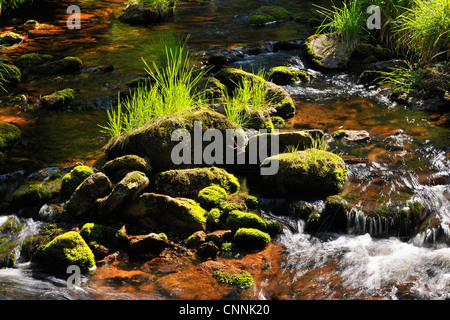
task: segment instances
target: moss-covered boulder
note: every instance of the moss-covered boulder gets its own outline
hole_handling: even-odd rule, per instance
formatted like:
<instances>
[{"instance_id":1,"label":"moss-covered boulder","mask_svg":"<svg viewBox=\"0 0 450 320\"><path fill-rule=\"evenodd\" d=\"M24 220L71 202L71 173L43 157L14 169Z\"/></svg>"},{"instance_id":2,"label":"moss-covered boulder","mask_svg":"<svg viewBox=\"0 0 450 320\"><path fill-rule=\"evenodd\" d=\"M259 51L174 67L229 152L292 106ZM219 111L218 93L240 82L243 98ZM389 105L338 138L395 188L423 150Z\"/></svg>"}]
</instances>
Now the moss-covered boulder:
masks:
<instances>
[{"instance_id":1,"label":"moss-covered boulder","mask_svg":"<svg viewBox=\"0 0 450 320\"><path fill-rule=\"evenodd\" d=\"M169 195L175 197L183 197L196 198L201 190L212 185L216 185L224 189L229 193L234 193L239 189L240 185L238 179L232 174L223 169L215 167L209 167L205 168L199 168L187 169L171 170L159 173L153 176L148 187L153 191L163 194Z\"/></svg>"},{"instance_id":2,"label":"moss-covered boulder","mask_svg":"<svg viewBox=\"0 0 450 320\"><path fill-rule=\"evenodd\" d=\"M280 66L272 68L268 71L268 79L274 83L278 85L289 85L294 83L298 81L306 82L310 80L310 75L307 71L303 70L296 70L292 68L284 66Z\"/></svg>"},{"instance_id":3,"label":"moss-covered boulder","mask_svg":"<svg viewBox=\"0 0 450 320\"><path fill-rule=\"evenodd\" d=\"M348 49L337 34L316 34L309 37L305 42L306 51L315 66L323 70L329 70L344 69L347 65L353 52Z\"/></svg>"},{"instance_id":4,"label":"moss-covered boulder","mask_svg":"<svg viewBox=\"0 0 450 320\"><path fill-rule=\"evenodd\" d=\"M204 77L200 79L200 80L196 85L195 89L199 92L204 92L206 96L206 98L210 99L214 99L222 97L224 92L226 88L224 84L223 84L217 79L213 77Z\"/></svg>"},{"instance_id":5,"label":"moss-covered boulder","mask_svg":"<svg viewBox=\"0 0 450 320\"><path fill-rule=\"evenodd\" d=\"M59 109L67 107L74 99L75 98L73 89L68 88L66 89L56 91L51 94L43 96L40 101L43 107L45 107L51 109Z\"/></svg>"},{"instance_id":6,"label":"moss-covered boulder","mask_svg":"<svg viewBox=\"0 0 450 320\"><path fill-rule=\"evenodd\" d=\"M61 59L55 59L49 55L33 55L31 56L26 56L23 58L18 58L20 67L22 72L24 81L30 81L41 77L45 77L65 75L72 74L77 72L81 70L83 66L82 60L76 57L69 56ZM17 60L16 63L17 66Z\"/></svg>"},{"instance_id":7,"label":"moss-covered boulder","mask_svg":"<svg viewBox=\"0 0 450 320\"><path fill-rule=\"evenodd\" d=\"M53 56L48 54L32 53L28 53L21 56L15 60L14 64L21 69L31 68L51 61L53 60Z\"/></svg>"},{"instance_id":8,"label":"moss-covered boulder","mask_svg":"<svg viewBox=\"0 0 450 320\"><path fill-rule=\"evenodd\" d=\"M119 181L125 177L129 172L135 171L139 171L143 173L148 176L151 172L152 168L150 164L147 160L135 155L127 155L120 157L116 158L107 162L103 165L102 170L112 181Z\"/></svg>"},{"instance_id":9,"label":"moss-covered boulder","mask_svg":"<svg viewBox=\"0 0 450 320\"><path fill-rule=\"evenodd\" d=\"M216 185L212 185L205 188L199 191L198 196L197 195L198 200L202 207L209 209L215 207L217 207L223 202L227 199L227 194L226 190L221 187Z\"/></svg>"},{"instance_id":10,"label":"moss-covered boulder","mask_svg":"<svg viewBox=\"0 0 450 320\"><path fill-rule=\"evenodd\" d=\"M248 212L245 212L237 210L232 210L228 215L226 222L226 227L230 229L235 231L240 228L253 228L261 230L266 230L267 224L265 220L256 214Z\"/></svg>"},{"instance_id":11,"label":"moss-covered boulder","mask_svg":"<svg viewBox=\"0 0 450 320\"><path fill-rule=\"evenodd\" d=\"M57 196L60 190L61 186L59 179L54 180L46 181L30 181L20 186L15 190L11 196L10 202L10 206L12 210L17 210L21 208L32 207L37 207L41 206L48 201L53 198Z\"/></svg>"},{"instance_id":12,"label":"moss-covered boulder","mask_svg":"<svg viewBox=\"0 0 450 320\"><path fill-rule=\"evenodd\" d=\"M285 117L289 116L295 113L295 107L292 99L285 89L271 82L265 80L260 76L235 68L224 68L214 76L226 85L228 91L231 92L244 81L250 81L255 83L264 82L267 88L267 93L266 97L269 102L270 100L270 106L276 108L278 116Z\"/></svg>"},{"instance_id":13,"label":"moss-covered boulder","mask_svg":"<svg viewBox=\"0 0 450 320\"><path fill-rule=\"evenodd\" d=\"M219 284L236 286L240 289L247 289L252 287L255 283L253 277L248 271L242 270L238 273L230 273L226 271L222 270L217 270L213 272L213 276Z\"/></svg>"},{"instance_id":14,"label":"moss-covered boulder","mask_svg":"<svg viewBox=\"0 0 450 320\"><path fill-rule=\"evenodd\" d=\"M94 174L93 168L88 166L82 165L78 165L73 168L70 172L63 176L61 183L61 194L68 196L72 195L75 190L85 179Z\"/></svg>"},{"instance_id":15,"label":"moss-covered boulder","mask_svg":"<svg viewBox=\"0 0 450 320\"><path fill-rule=\"evenodd\" d=\"M273 186L272 190L282 195L296 195L303 194L313 196L326 196L337 193L343 185L347 176L347 168L342 158L335 154L325 151L314 149L307 149L307 150L281 154L267 158L260 166L270 166L272 161L278 162L278 170L276 174L263 176L264 181Z\"/></svg>"},{"instance_id":16,"label":"moss-covered boulder","mask_svg":"<svg viewBox=\"0 0 450 320\"><path fill-rule=\"evenodd\" d=\"M21 131L20 130L16 125L1 121L0 122L0 150L2 150L6 148L12 144L14 142L20 139L21 135Z\"/></svg>"},{"instance_id":17,"label":"moss-covered boulder","mask_svg":"<svg viewBox=\"0 0 450 320\"><path fill-rule=\"evenodd\" d=\"M0 84L2 87L9 86L14 86L18 84L21 80L22 75L20 70L15 66L4 62L0 62Z\"/></svg>"},{"instance_id":18,"label":"moss-covered boulder","mask_svg":"<svg viewBox=\"0 0 450 320\"><path fill-rule=\"evenodd\" d=\"M94 254L79 233L75 231L70 231L56 237L47 244L39 247L33 259L34 260L59 273L66 273L67 267L74 265L78 266L83 273L87 272L95 266Z\"/></svg>"},{"instance_id":19,"label":"moss-covered boulder","mask_svg":"<svg viewBox=\"0 0 450 320\"><path fill-rule=\"evenodd\" d=\"M241 228L236 231L234 236L234 240L239 247L247 249L259 249L264 247L271 242L271 238L269 234L258 229L250 228Z\"/></svg>"},{"instance_id":20,"label":"moss-covered boulder","mask_svg":"<svg viewBox=\"0 0 450 320\"><path fill-rule=\"evenodd\" d=\"M91 209L95 207L97 199L103 197L111 191L111 183L108 177L100 172L89 176L85 179L82 182L75 190L73 194L70 198L66 203L65 207L68 212L75 216L79 216L88 213Z\"/></svg>"},{"instance_id":21,"label":"moss-covered boulder","mask_svg":"<svg viewBox=\"0 0 450 320\"><path fill-rule=\"evenodd\" d=\"M326 231L330 232L345 233L347 232L348 222L348 215L350 208L346 201L337 195L327 197L325 202L325 206L320 215L317 225L321 227L319 231L325 232Z\"/></svg>"},{"instance_id":22,"label":"moss-covered boulder","mask_svg":"<svg viewBox=\"0 0 450 320\"><path fill-rule=\"evenodd\" d=\"M139 171L133 171L129 172L117 185L116 184L110 194L104 198L96 200L99 206L99 210L101 214L106 214L112 212L121 206L124 202L133 201L139 194L143 190L148 186L149 180L145 174Z\"/></svg>"},{"instance_id":23,"label":"moss-covered boulder","mask_svg":"<svg viewBox=\"0 0 450 320\"><path fill-rule=\"evenodd\" d=\"M291 19L292 17L291 13L287 10L281 7L277 6L262 6L256 10L251 13L247 19L247 24L254 26L261 26L268 23L273 22L287 20Z\"/></svg>"},{"instance_id":24,"label":"moss-covered boulder","mask_svg":"<svg viewBox=\"0 0 450 320\"><path fill-rule=\"evenodd\" d=\"M23 227L22 223L17 218L13 216L8 216L5 221L2 219L0 223L0 268L4 268L6 267L10 268L14 266L18 257L20 250L21 244L19 240L19 235Z\"/></svg>"},{"instance_id":25,"label":"moss-covered boulder","mask_svg":"<svg viewBox=\"0 0 450 320\"><path fill-rule=\"evenodd\" d=\"M7 46L9 46L20 43L23 41L23 37L20 35L16 33L12 32L6 32L1 34L0 35L0 45Z\"/></svg>"},{"instance_id":26,"label":"moss-covered boulder","mask_svg":"<svg viewBox=\"0 0 450 320\"><path fill-rule=\"evenodd\" d=\"M206 229L205 228L206 219L205 218L206 212L198 203L191 199L183 198L175 198L164 195L152 193L144 193L131 203L128 209L123 212L125 218L140 219L149 219L155 223L159 228L164 227L173 230L177 230L182 233L187 233Z\"/></svg>"},{"instance_id":27,"label":"moss-covered boulder","mask_svg":"<svg viewBox=\"0 0 450 320\"><path fill-rule=\"evenodd\" d=\"M178 116L164 117L146 125L136 130L129 134L120 136L111 140L107 147L106 151L107 159L110 160L122 156L132 154L148 159L156 172L177 168L184 168L208 165L203 162L195 164L194 152L195 152L194 144L180 136L180 140L172 139L172 134L178 129L182 130L193 139L194 135L194 129L200 131L200 123L202 136L207 129L218 129L226 138L226 130L232 130L243 141L245 141L245 134L243 130L230 121L227 117L217 112L209 110L197 110L199 111L186 112ZM186 146L187 152L191 151L188 158L190 158L175 164L172 156L172 152L176 146L180 148L180 142L182 147ZM201 153L211 142L202 141ZM223 147L227 149L227 141L223 138ZM189 145L184 145L185 141Z\"/></svg>"},{"instance_id":28,"label":"moss-covered boulder","mask_svg":"<svg viewBox=\"0 0 450 320\"><path fill-rule=\"evenodd\" d=\"M143 25L149 25L151 24L165 21L173 15L175 7L175 1L168 1L154 2L142 0L130 0L123 12L119 17L120 21L130 24Z\"/></svg>"}]
</instances>

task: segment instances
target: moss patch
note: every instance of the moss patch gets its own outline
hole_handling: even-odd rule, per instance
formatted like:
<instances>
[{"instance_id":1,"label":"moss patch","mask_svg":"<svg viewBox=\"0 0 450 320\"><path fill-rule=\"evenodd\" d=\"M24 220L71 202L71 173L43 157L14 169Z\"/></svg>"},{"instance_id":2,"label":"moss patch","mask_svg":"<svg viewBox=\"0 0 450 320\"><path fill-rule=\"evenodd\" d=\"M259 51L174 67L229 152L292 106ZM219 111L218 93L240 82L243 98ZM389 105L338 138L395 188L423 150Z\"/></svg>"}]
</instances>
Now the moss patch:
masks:
<instances>
[{"instance_id":1,"label":"moss patch","mask_svg":"<svg viewBox=\"0 0 450 320\"><path fill-rule=\"evenodd\" d=\"M2 62L0 62L0 85L3 86L14 86L18 84L21 80L21 72L16 66Z\"/></svg>"},{"instance_id":2,"label":"moss patch","mask_svg":"<svg viewBox=\"0 0 450 320\"><path fill-rule=\"evenodd\" d=\"M75 190L85 179L94 174L92 167L81 165L77 166L64 176L63 177L61 183L61 193L65 195L72 195Z\"/></svg>"},{"instance_id":3,"label":"moss patch","mask_svg":"<svg viewBox=\"0 0 450 320\"><path fill-rule=\"evenodd\" d=\"M235 286L241 289L246 289L252 287L255 283L252 275L248 272L243 270L239 273L232 274L222 270L218 270L213 273L213 276L220 284L231 285Z\"/></svg>"},{"instance_id":4,"label":"moss patch","mask_svg":"<svg viewBox=\"0 0 450 320\"><path fill-rule=\"evenodd\" d=\"M262 6L250 14L247 20L247 24L255 26L261 26L267 23L272 22L285 20L289 20L291 18L291 14L285 9L281 7L277 6Z\"/></svg>"},{"instance_id":5,"label":"moss patch","mask_svg":"<svg viewBox=\"0 0 450 320\"><path fill-rule=\"evenodd\" d=\"M236 231L234 236L234 240L239 247L247 248L251 249L255 248L263 248L271 242L271 238L269 234L257 229L253 228L241 228Z\"/></svg>"},{"instance_id":6,"label":"moss patch","mask_svg":"<svg viewBox=\"0 0 450 320\"><path fill-rule=\"evenodd\" d=\"M52 269L54 269L59 272L66 272L68 266L73 265L79 266L82 272L86 272L90 269L95 266L94 254L79 233L74 231L70 231L58 236L51 241L49 243L38 248L35 257L37 261Z\"/></svg>"},{"instance_id":7,"label":"moss patch","mask_svg":"<svg viewBox=\"0 0 450 320\"><path fill-rule=\"evenodd\" d=\"M14 142L20 139L21 135L21 132L19 128L15 125L0 121L0 150L4 149L10 145Z\"/></svg>"},{"instance_id":8,"label":"moss patch","mask_svg":"<svg viewBox=\"0 0 450 320\"><path fill-rule=\"evenodd\" d=\"M221 187L216 185L212 185L201 190L198 194L198 199L200 204L205 208L211 208L219 206L221 203L227 199L227 194L226 190Z\"/></svg>"},{"instance_id":9,"label":"moss patch","mask_svg":"<svg viewBox=\"0 0 450 320\"><path fill-rule=\"evenodd\" d=\"M284 66L279 66L270 69L268 73L268 79L276 84L281 85L288 85L298 81L307 81L311 78L307 71L303 70L298 71L288 67Z\"/></svg>"}]
</instances>

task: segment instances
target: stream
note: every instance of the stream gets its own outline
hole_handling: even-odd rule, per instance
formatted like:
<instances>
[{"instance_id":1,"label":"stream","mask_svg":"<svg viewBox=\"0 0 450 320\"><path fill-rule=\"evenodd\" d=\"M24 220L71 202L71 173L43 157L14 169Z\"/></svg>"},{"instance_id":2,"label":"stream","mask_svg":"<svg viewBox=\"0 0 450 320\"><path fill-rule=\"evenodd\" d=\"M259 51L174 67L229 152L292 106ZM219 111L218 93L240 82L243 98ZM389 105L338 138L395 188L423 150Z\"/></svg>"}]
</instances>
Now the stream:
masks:
<instances>
[{"instance_id":1,"label":"stream","mask_svg":"<svg viewBox=\"0 0 450 320\"><path fill-rule=\"evenodd\" d=\"M328 135L330 149L346 157L365 160L349 164L348 180L339 194L355 208L350 220L354 230L352 234L319 234L314 236L304 232L304 222L272 211L270 206L266 208L264 214L278 219L287 226L267 252L272 268L255 279L257 284L238 297L242 299L450 299L450 129L437 125L429 111L408 108L389 100L386 89L361 85L357 77L339 72L324 74L309 67L301 50L273 51L275 41L301 41L314 32L314 28L289 21L253 29L242 25L249 13L263 4L279 5L299 13L314 9L310 2L301 0L252 1L238 0L182 1L178 4L174 18L165 23L149 27L130 26L117 19L124 6L124 0L70 1L45 0L43 8L27 17L56 26L54 35L32 38L19 45L1 49L2 56L12 60L27 52L49 53L62 56L78 56L83 62L83 70L78 74L20 84L11 96L22 94L37 98L56 89L73 88L79 97L93 102L98 107L92 111L31 111L31 102L23 104L0 101L0 120L18 124L23 132L21 141L9 149L0 169L0 193L13 189L27 175L44 168L70 166L80 161L91 164L100 156L108 138L97 125L106 123L106 109L113 104L117 89L126 88L125 83L144 73L141 57L147 55L142 47L150 40L165 34L191 34L189 45L201 57L215 50L225 49L242 54L243 58L232 65L251 71L263 66L267 69L274 66L285 65L298 69L307 69L315 75L313 81L284 87L291 95L297 108L296 115L287 121L282 130L321 129ZM93 275L82 276L81 287L69 289L64 278L50 275L30 264L19 261L15 267L0 269L0 299L159 299L196 298L186 293L193 288L179 284L179 291L170 291L163 279L178 271L189 271L189 264L182 261L177 268L142 270L131 264L121 263L99 267ZM357 211L372 210L383 204L393 204L404 201L420 201L427 212L441 223L409 240L380 236L388 227L385 222L369 220ZM368 143L340 143L331 138L333 131L343 129L367 130L371 138ZM64 30L68 2L81 6L82 26L80 30ZM37 233L47 223L20 217L24 226L19 237L25 238ZM257 46L265 49L258 55L244 54L246 46ZM0 212L0 225L10 217L17 217L17 212ZM95 71L98 65L113 65L115 70L106 73ZM328 1L313 1L319 4L328 4ZM208 297L207 291L197 298ZM12 27L0 26L3 31Z\"/></svg>"}]
</instances>

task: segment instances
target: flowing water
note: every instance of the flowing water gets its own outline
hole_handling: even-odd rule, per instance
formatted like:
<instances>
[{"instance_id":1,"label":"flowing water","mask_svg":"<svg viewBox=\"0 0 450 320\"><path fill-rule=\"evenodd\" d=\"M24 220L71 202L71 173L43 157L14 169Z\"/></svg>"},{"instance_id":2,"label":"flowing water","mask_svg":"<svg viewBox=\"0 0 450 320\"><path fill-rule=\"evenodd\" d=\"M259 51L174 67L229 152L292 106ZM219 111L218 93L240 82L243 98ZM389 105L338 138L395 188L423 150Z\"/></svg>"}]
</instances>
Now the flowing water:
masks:
<instances>
[{"instance_id":1,"label":"flowing water","mask_svg":"<svg viewBox=\"0 0 450 320\"><path fill-rule=\"evenodd\" d=\"M429 112L418 109L410 109L390 101L384 89L360 85L357 78L343 73L324 74L310 69L315 76L311 82L285 87L294 99L297 109L296 116L288 120L283 130L318 128L324 130L330 139L330 148L348 159L360 159L349 163L349 178L341 194L354 208L348 221L353 231L350 235L323 234L312 236L303 231L303 222L283 215L276 217L288 227L266 254L273 268L256 276L257 285L239 297L247 299L450 299L450 289L450 211L450 129L437 125ZM56 26L51 34L36 35L18 46L1 50L4 56L12 60L24 53L35 51L63 56L74 55L83 59L84 69L80 74L22 84L11 96L24 93L30 103L1 101L0 120L14 122L22 128L22 141L10 149L0 171L0 194L11 192L29 174L43 168L68 165L81 161L92 164L102 153L101 148L108 140L97 125L106 122L106 108L113 104L117 89L124 88L126 82L143 73L142 56L147 56L142 46L163 34L190 33L190 46L201 56L216 49L227 49L244 55L235 65L248 70L285 64L300 69L309 69L301 50L273 52L274 41L294 40L299 43L313 32L313 28L291 22L277 23L258 30L242 26L247 15L262 4L277 4L300 13L313 7L308 1L234 1L226 0L181 2L172 21L147 28L120 23L117 18L123 7L123 0L70 1L81 6L82 14L82 30L65 30L67 2L47 0L41 9L27 17ZM65 278L51 275L20 259L15 267L0 269L0 299L166 299L185 296L192 288L178 279L171 279L175 267L155 267L152 272L124 263L112 266L99 267L94 274L83 277L81 288L68 289ZM380 205L416 200L422 202L428 214L436 219L436 225L412 239L385 238L390 222L367 218L361 212L371 210ZM99 107L93 111L50 112L43 110L32 111L33 102L43 94L67 87L75 88L79 97L93 102ZM339 143L331 139L332 132L341 128L369 131L370 143ZM21 218L24 227L18 237L21 242L37 233L44 222ZM193 276L190 263L181 260L175 269L183 275ZM246 56L243 47L256 43L265 53ZM113 72L98 72L97 65L114 65ZM2 211L0 226L11 213ZM171 280L175 282L179 291L170 291ZM214 297L206 288L203 297Z\"/></svg>"}]
</instances>

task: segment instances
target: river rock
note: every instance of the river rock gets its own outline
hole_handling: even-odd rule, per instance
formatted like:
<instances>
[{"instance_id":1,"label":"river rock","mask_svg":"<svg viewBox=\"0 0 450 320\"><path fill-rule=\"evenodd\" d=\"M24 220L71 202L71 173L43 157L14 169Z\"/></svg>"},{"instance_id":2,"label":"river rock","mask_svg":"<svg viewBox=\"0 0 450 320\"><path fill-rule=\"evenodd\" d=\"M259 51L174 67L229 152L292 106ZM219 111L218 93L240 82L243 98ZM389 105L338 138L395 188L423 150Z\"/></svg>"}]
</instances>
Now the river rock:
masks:
<instances>
[{"instance_id":1,"label":"river rock","mask_svg":"<svg viewBox=\"0 0 450 320\"><path fill-rule=\"evenodd\" d=\"M76 188L88 177L94 174L93 168L88 166L82 165L77 165L68 173L63 176L61 182L61 195L68 196L72 195Z\"/></svg>"},{"instance_id":2,"label":"river rock","mask_svg":"<svg viewBox=\"0 0 450 320\"><path fill-rule=\"evenodd\" d=\"M141 172L137 171L132 171L127 174L113 189L111 193L106 197L102 199L98 199L97 202L99 205L99 211L103 214L110 213L119 207L126 201L134 201L141 191L148 185L149 181L145 174Z\"/></svg>"},{"instance_id":3,"label":"river rock","mask_svg":"<svg viewBox=\"0 0 450 320\"><path fill-rule=\"evenodd\" d=\"M286 66L280 66L272 68L268 71L268 76L269 80L278 85L289 85L294 83L298 81L301 81L305 82L309 81L310 77L309 73L307 71L303 70L298 71Z\"/></svg>"},{"instance_id":4,"label":"river rock","mask_svg":"<svg viewBox=\"0 0 450 320\"><path fill-rule=\"evenodd\" d=\"M232 231L230 230L216 230L216 231L209 233L206 235L205 240L206 242L211 241L218 246L227 241L230 241L233 235Z\"/></svg>"},{"instance_id":5,"label":"river rock","mask_svg":"<svg viewBox=\"0 0 450 320\"><path fill-rule=\"evenodd\" d=\"M234 193L239 189L240 185L236 177L225 170L221 168L213 167L208 167L206 168L199 168L187 169L171 170L159 173L153 176L149 185L149 189L155 192L176 197L181 197L196 198L201 190L214 184L219 186L229 193Z\"/></svg>"},{"instance_id":6,"label":"river rock","mask_svg":"<svg viewBox=\"0 0 450 320\"><path fill-rule=\"evenodd\" d=\"M267 150L267 156L288 152L294 149L300 151L311 147L316 140L321 141L323 138L324 134L322 130L312 129L314 130L306 130L286 132L269 133L265 133L254 135L250 137L246 147L246 153L249 154L252 152L259 155L259 150ZM277 141L278 138L278 152L272 148L272 141ZM254 150L255 146L257 150Z\"/></svg>"},{"instance_id":7,"label":"river rock","mask_svg":"<svg viewBox=\"0 0 450 320\"><path fill-rule=\"evenodd\" d=\"M67 107L73 100L74 98L74 91L71 89L62 89L64 90L59 90L52 93L53 94L43 96L40 101L43 107L50 109L59 109Z\"/></svg>"},{"instance_id":8,"label":"river rock","mask_svg":"<svg viewBox=\"0 0 450 320\"><path fill-rule=\"evenodd\" d=\"M0 122L0 150L2 150L6 148L16 141L20 139L21 135L21 133L20 129L16 125L1 121Z\"/></svg>"},{"instance_id":9,"label":"river rock","mask_svg":"<svg viewBox=\"0 0 450 320\"><path fill-rule=\"evenodd\" d=\"M11 46L15 44L21 43L23 41L23 37L13 32L6 32L2 34L0 34L0 45L7 46Z\"/></svg>"},{"instance_id":10,"label":"river rock","mask_svg":"<svg viewBox=\"0 0 450 320\"><path fill-rule=\"evenodd\" d=\"M104 196L111 191L111 183L108 177L104 173L99 172L86 178L76 189L74 193L68 201L66 202L65 209L74 216L80 216L88 213L96 204L96 200Z\"/></svg>"},{"instance_id":11,"label":"river rock","mask_svg":"<svg viewBox=\"0 0 450 320\"><path fill-rule=\"evenodd\" d=\"M164 3L159 3L152 5L145 5L143 2L145 1L134 0L130 0L123 12L119 17L120 21L131 24L144 25L148 25L154 23L165 21L170 17L173 16L175 5L174 1L168 4Z\"/></svg>"},{"instance_id":12,"label":"river rock","mask_svg":"<svg viewBox=\"0 0 450 320\"><path fill-rule=\"evenodd\" d=\"M307 150L281 154L267 158L261 165L263 167L272 165L272 161L278 162L278 171L272 175L264 175L262 179L272 187L271 192L286 196L287 195L298 195L303 194L318 197L327 196L331 194L336 194L343 185L346 179L347 173L347 168L345 162L338 155L325 151L314 149L307 149Z\"/></svg>"},{"instance_id":13,"label":"river rock","mask_svg":"<svg viewBox=\"0 0 450 320\"><path fill-rule=\"evenodd\" d=\"M48 55L42 55L38 56L27 56L24 60L17 62L16 60L16 64L19 63L23 75L24 81L31 81L37 78L42 77L57 76L71 74L75 73L81 70L83 66L82 62L79 58L75 57L66 57L62 59L54 60L52 56ZM26 61L33 61L36 63Z\"/></svg>"},{"instance_id":14,"label":"river rock","mask_svg":"<svg viewBox=\"0 0 450 320\"><path fill-rule=\"evenodd\" d=\"M363 130L338 130L333 133L333 137L338 140L345 142L366 142L370 141L370 135L367 131Z\"/></svg>"},{"instance_id":15,"label":"river rock","mask_svg":"<svg viewBox=\"0 0 450 320\"><path fill-rule=\"evenodd\" d=\"M217 256L219 252L219 249L214 242L210 241L209 241L202 243L197 250L196 254L200 257L204 258L205 259L210 258L215 259Z\"/></svg>"},{"instance_id":16,"label":"river rock","mask_svg":"<svg viewBox=\"0 0 450 320\"><path fill-rule=\"evenodd\" d=\"M256 10L251 13L247 19L247 24L254 26L261 26L271 22L275 22L292 19L290 12L282 7L276 6L262 6Z\"/></svg>"},{"instance_id":17,"label":"river rock","mask_svg":"<svg viewBox=\"0 0 450 320\"><path fill-rule=\"evenodd\" d=\"M146 175L150 175L152 168L149 162L145 159L135 155L126 155L106 162L102 169L109 178L113 181L120 181L128 173L134 171L140 171Z\"/></svg>"},{"instance_id":18,"label":"river rock","mask_svg":"<svg viewBox=\"0 0 450 320\"><path fill-rule=\"evenodd\" d=\"M346 48L345 44L342 42L337 34L316 34L311 36L305 41L306 51L314 64L322 69L328 70L343 69L347 66L349 60L352 54L352 51Z\"/></svg>"},{"instance_id":19,"label":"river rock","mask_svg":"<svg viewBox=\"0 0 450 320\"><path fill-rule=\"evenodd\" d=\"M271 101L270 106L276 109L278 116L287 117L295 113L295 107L292 99L286 90L272 82L265 81L263 78L251 73L235 68L226 68L219 71L215 76L218 80L226 86L229 92L231 92L243 81L264 82L268 89L267 96L268 101Z\"/></svg>"},{"instance_id":20,"label":"river rock","mask_svg":"<svg viewBox=\"0 0 450 320\"><path fill-rule=\"evenodd\" d=\"M68 266L75 265L79 267L82 273L87 272L95 266L94 254L79 233L75 231L70 231L56 237L52 241L45 245L40 246L36 252L33 260L42 264L53 270L66 274Z\"/></svg>"},{"instance_id":21,"label":"river rock","mask_svg":"<svg viewBox=\"0 0 450 320\"><path fill-rule=\"evenodd\" d=\"M119 136L111 140L106 149L106 155L109 160L120 156L133 154L149 160L154 170L158 172L176 168L185 168L203 166L207 165L203 161L199 164L194 164L194 143L187 144L187 148L191 151L190 156L190 160L185 163L175 164L172 158L172 151L176 146L180 144L180 141L172 141L172 133L178 129L185 129L193 141L195 130L202 134L209 129L218 129L222 134L224 151L227 148L226 131L229 130L239 137L240 140L245 141L246 139L244 131L233 123L225 116L219 113L208 110L199 110L192 112L187 112L179 116L166 117L148 124L136 130L129 134ZM202 152L211 142L203 142L201 143ZM193 122L198 120L195 127ZM201 131L198 125L201 124ZM183 138L183 142L188 141ZM234 149L234 145L229 147Z\"/></svg>"},{"instance_id":22,"label":"river rock","mask_svg":"<svg viewBox=\"0 0 450 320\"><path fill-rule=\"evenodd\" d=\"M130 236L129 239L129 243L132 255L135 258L145 258L147 259L157 257L163 250L169 246L168 240L162 239L158 234L150 233L146 235Z\"/></svg>"},{"instance_id":23,"label":"river rock","mask_svg":"<svg viewBox=\"0 0 450 320\"><path fill-rule=\"evenodd\" d=\"M129 208L123 212L125 217L134 219L149 218L155 222L159 226L164 226L170 229L178 230L183 233L204 230L206 221L204 215L205 217L206 212L198 203L191 199L183 198L174 198L164 195L152 193L144 193L131 203Z\"/></svg>"},{"instance_id":24,"label":"river rock","mask_svg":"<svg viewBox=\"0 0 450 320\"><path fill-rule=\"evenodd\" d=\"M18 210L22 208L31 207L39 207L51 199L57 196L61 187L59 179L54 180L46 181L30 181L25 184L18 187L11 196L10 203L10 207L14 210Z\"/></svg>"},{"instance_id":25,"label":"river rock","mask_svg":"<svg viewBox=\"0 0 450 320\"><path fill-rule=\"evenodd\" d=\"M371 70L383 72L388 72L392 71L393 68L408 68L408 64L405 60L397 59L392 59L390 60L380 61L368 64L366 68L367 70Z\"/></svg>"}]
</instances>

